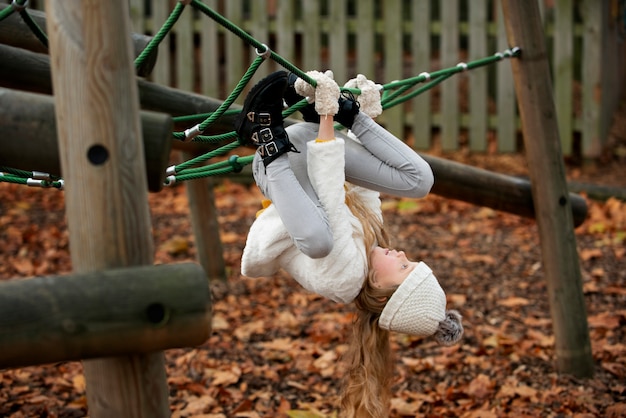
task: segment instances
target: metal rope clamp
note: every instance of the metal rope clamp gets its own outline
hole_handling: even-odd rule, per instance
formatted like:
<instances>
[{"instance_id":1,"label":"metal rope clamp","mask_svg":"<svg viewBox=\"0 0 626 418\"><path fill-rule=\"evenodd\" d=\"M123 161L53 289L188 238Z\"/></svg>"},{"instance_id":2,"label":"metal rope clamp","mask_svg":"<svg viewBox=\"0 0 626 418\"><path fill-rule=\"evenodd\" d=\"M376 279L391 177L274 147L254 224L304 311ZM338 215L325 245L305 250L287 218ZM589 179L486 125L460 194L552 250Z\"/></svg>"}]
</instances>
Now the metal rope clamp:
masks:
<instances>
[{"instance_id":1,"label":"metal rope clamp","mask_svg":"<svg viewBox=\"0 0 626 418\"><path fill-rule=\"evenodd\" d=\"M24 1L23 4L21 4L17 1L19 0L13 0L11 3L11 5L12 9L18 12L22 11L22 10L26 9L26 8L28 4L28 0Z\"/></svg>"},{"instance_id":2,"label":"metal rope clamp","mask_svg":"<svg viewBox=\"0 0 626 418\"><path fill-rule=\"evenodd\" d=\"M271 51L269 47L265 44L260 44L263 46L264 50L265 51L259 51L259 48L256 48L255 51L257 55L265 60L271 57Z\"/></svg>"},{"instance_id":3,"label":"metal rope clamp","mask_svg":"<svg viewBox=\"0 0 626 418\"><path fill-rule=\"evenodd\" d=\"M186 143L190 141L201 134L202 132L200 129L200 125L198 124L191 128L184 130L185 139L182 141Z\"/></svg>"}]
</instances>

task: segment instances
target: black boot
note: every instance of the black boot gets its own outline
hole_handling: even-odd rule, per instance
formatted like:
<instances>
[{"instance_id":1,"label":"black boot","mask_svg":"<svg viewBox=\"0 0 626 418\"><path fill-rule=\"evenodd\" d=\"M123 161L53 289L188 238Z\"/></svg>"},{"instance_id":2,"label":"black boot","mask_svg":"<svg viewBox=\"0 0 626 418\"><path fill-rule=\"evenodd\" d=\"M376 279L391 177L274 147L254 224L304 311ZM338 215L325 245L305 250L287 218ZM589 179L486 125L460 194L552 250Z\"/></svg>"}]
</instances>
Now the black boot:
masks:
<instances>
[{"instance_id":1,"label":"black boot","mask_svg":"<svg viewBox=\"0 0 626 418\"><path fill-rule=\"evenodd\" d=\"M339 107L338 111L336 115L334 115L334 120L350 130L354 122L355 117L359 112L359 104L354 97L352 93L346 92L339 98Z\"/></svg>"},{"instance_id":2,"label":"black boot","mask_svg":"<svg viewBox=\"0 0 626 418\"><path fill-rule=\"evenodd\" d=\"M289 73L288 78L287 86L284 95L284 99L288 106L292 106L297 103L301 101L304 97L298 94L295 89L295 83L298 77L295 73ZM319 123L320 119L319 115L315 110L314 104L309 104L299 110L303 117L304 121L309 122Z\"/></svg>"},{"instance_id":3,"label":"black boot","mask_svg":"<svg viewBox=\"0 0 626 418\"><path fill-rule=\"evenodd\" d=\"M266 166L281 155L289 151L298 152L290 141L284 128L282 115L283 103L283 94L287 85L287 72L279 71L269 75L256 84L245 99L242 111L235 119L235 129L242 145L252 146L256 147Z\"/></svg>"}]
</instances>

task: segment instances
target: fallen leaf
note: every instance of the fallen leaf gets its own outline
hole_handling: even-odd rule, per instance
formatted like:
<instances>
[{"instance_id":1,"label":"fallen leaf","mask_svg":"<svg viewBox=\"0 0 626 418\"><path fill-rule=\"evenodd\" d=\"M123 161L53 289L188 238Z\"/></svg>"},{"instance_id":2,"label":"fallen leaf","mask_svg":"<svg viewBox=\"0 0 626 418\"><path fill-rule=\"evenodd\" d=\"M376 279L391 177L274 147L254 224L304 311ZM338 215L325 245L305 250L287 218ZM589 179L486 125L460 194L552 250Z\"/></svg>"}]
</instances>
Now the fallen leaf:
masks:
<instances>
[{"instance_id":1,"label":"fallen leaf","mask_svg":"<svg viewBox=\"0 0 626 418\"><path fill-rule=\"evenodd\" d=\"M171 255L178 255L187 253L189 249L189 243L187 238L179 236L175 236L164 242L160 247L160 250L164 251Z\"/></svg>"},{"instance_id":2,"label":"fallen leaf","mask_svg":"<svg viewBox=\"0 0 626 418\"><path fill-rule=\"evenodd\" d=\"M214 371L211 375L212 378L211 383L212 386L229 386L234 384L238 382L241 376L241 370L237 367L233 367L229 370L220 370Z\"/></svg>"},{"instance_id":3,"label":"fallen leaf","mask_svg":"<svg viewBox=\"0 0 626 418\"><path fill-rule=\"evenodd\" d=\"M589 326L592 328L602 328L611 330L619 328L621 320L620 316L610 312L605 312L597 315L589 316L588 319Z\"/></svg>"},{"instance_id":4,"label":"fallen leaf","mask_svg":"<svg viewBox=\"0 0 626 418\"><path fill-rule=\"evenodd\" d=\"M587 261L596 258L601 258L603 255L602 250L597 248L589 249L588 248L580 250L579 255L580 259L584 261Z\"/></svg>"},{"instance_id":5,"label":"fallen leaf","mask_svg":"<svg viewBox=\"0 0 626 418\"><path fill-rule=\"evenodd\" d=\"M321 356L313 361L313 366L318 369L321 375L325 377L331 377L335 372L335 367L337 363L337 354L333 351L327 351Z\"/></svg>"},{"instance_id":6,"label":"fallen leaf","mask_svg":"<svg viewBox=\"0 0 626 418\"><path fill-rule=\"evenodd\" d=\"M391 398L391 409L401 416L415 416L424 402L422 401L407 401L401 398Z\"/></svg>"},{"instance_id":7,"label":"fallen leaf","mask_svg":"<svg viewBox=\"0 0 626 418\"><path fill-rule=\"evenodd\" d=\"M187 398L187 405L179 412L184 416L191 416L206 412L208 412L209 408L217 403L213 397L206 395L198 397L192 395Z\"/></svg>"},{"instance_id":8,"label":"fallen leaf","mask_svg":"<svg viewBox=\"0 0 626 418\"><path fill-rule=\"evenodd\" d=\"M625 417L626 415L626 403L621 402L613 405L608 406L606 410L605 417L606 418L616 418Z\"/></svg>"},{"instance_id":9,"label":"fallen leaf","mask_svg":"<svg viewBox=\"0 0 626 418\"><path fill-rule=\"evenodd\" d=\"M530 302L528 299L520 297L509 297L509 298L498 301L498 304L507 307L511 308L523 306L526 306L530 304Z\"/></svg>"},{"instance_id":10,"label":"fallen leaf","mask_svg":"<svg viewBox=\"0 0 626 418\"><path fill-rule=\"evenodd\" d=\"M288 417L293 418L326 418L326 416L322 414L315 412L299 410L289 410L291 411L287 411L287 413Z\"/></svg>"},{"instance_id":11,"label":"fallen leaf","mask_svg":"<svg viewBox=\"0 0 626 418\"><path fill-rule=\"evenodd\" d=\"M222 315L218 313L214 313L212 319L212 329L216 331L221 330L227 330L231 328L231 326L226 318Z\"/></svg>"},{"instance_id":12,"label":"fallen leaf","mask_svg":"<svg viewBox=\"0 0 626 418\"><path fill-rule=\"evenodd\" d=\"M495 383L487 376L483 374L479 374L469 383L465 391L468 395L474 398L482 399L486 398L491 395L495 387Z\"/></svg>"},{"instance_id":13,"label":"fallen leaf","mask_svg":"<svg viewBox=\"0 0 626 418\"><path fill-rule=\"evenodd\" d=\"M262 334L265 330L265 322L262 320L256 320L258 321L253 321L242 325L236 328L233 333L237 338L243 341L249 340L252 334Z\"/></svg>"}]
</instances>

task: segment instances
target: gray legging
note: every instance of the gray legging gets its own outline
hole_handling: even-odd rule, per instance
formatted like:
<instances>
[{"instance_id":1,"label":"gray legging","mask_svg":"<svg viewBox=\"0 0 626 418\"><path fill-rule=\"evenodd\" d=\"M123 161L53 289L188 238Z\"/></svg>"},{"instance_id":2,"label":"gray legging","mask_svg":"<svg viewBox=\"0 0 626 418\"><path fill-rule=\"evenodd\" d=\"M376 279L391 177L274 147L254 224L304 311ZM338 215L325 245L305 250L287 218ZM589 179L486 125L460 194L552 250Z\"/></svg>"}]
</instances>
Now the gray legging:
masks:
<instances>
[{"instance_id":1,"label":"gray legging","mask_svg":"<svg viewBox=\"0 0 626 418\"><path fill-rule=\"evenodd\" d=\"M299 123L286 128L291 141L300 152L291 152L280 157L266 167L256 152L252 167L255 181L265 196L273 202L282 221L298 249L311 258L320 258L328 255L333 246L333 237L326 214L320 203L308 177L307 168L307 151L306 142L317 139L318 125L314 123ZM345 138L345 175L347 182L383 193L404 197L422 198L429 192L433 183L433 174L429 165L407 145L387 131L366 115L359 113L356 117L351 130L361 143L348 138L338 131L336 135Z\"/></svg>"}]
</instances>

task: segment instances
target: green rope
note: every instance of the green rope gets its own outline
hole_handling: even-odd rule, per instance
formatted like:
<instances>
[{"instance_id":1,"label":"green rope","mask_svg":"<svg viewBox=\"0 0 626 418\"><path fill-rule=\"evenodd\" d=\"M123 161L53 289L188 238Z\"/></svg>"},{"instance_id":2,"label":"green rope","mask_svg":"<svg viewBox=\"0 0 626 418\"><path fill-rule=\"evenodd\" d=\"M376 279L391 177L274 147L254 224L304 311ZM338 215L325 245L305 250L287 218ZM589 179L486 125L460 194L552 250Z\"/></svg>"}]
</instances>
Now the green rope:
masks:
<instances>
[{"instance_id":1,"label":"green rope","mask_svg":"<svg viewBox=\"0 0 626 418\"><path fill-rule=\"evenodd\" d=\"M174 138L185 141L193 138L205 131L212 123L224 114L224 113L232 104L236 100L264 60L264 57L257 57L250 66L235 88L223 103L219 106L217 110L201 123L197 125L193 128L189 129L184 132L174 132Z\"/></svg>"},{"instance_id":2,"label":"green rope","mask_svg":"<svg viewBox=\"0 0 626 418\"><path fill-rule=\"evenodd\" d=\"M17 11L20 15L22 19L32 32L47 49L48 47L48 41L47 37L45 33L37 24L26 10L26 6L27 0L17 0L11 4L7 7L0 11L0 22Z\"/></svg>"},{"instance_id":3,"label":"green rope","mask_svg":"<svg viewBox=\"0 0 626 418\"><path fill-rule=\"evenodd\" d=\"M185 8L185 4L178 2L173 10L170 14L161 28L135 60L135 67L139 68L151 54L157 48L179 18Z\"/></svg>"},{"instance_id":4,"label":"green rope","mask_svg":"<svg viewBox=\"0 0 626 418\"><path fill-rule=\"evenodd\" d=\"M471 70L480 67L488 65L501 60L505 58L518 57L521 55L521 49L515 46L514 48L505 50L504 52L499 52L491 56L466 63L460 63L453 67L442 69L428 73L424 72L419 75L414 77L396 81L383 85L384 90L397 88L403 85L411 85L448 75L453 75L462 72Z\"/></svg>"},{"instance_id":5,"label":"green rope","mask_svg":"<svg viewBox=\"0 0 626 418\"><path fill-rule=\"evenodd\" d=\"M184 172L194 165L203 163L210 159L224 154L240 146L239 140L201 155L178 165L173 166L168 169L168 172L179 174ZM194 138L194 142L198 141L203 142L214 143L223 142L224 140L237 139L237 133L234 131L226 133L212 136L206 136L200 135ZM298 110L308 105L307 99L304 99L285 110L282 114L284 118L289 116Z\"/></svg>"},{"instance_id":6,"label":"green rope","mask_svg":"<svg viewBox=\"0 0 626 418\"><path fill-rule=\"evenodd\" d=\"M26 178L31 178L45 180L57 180L62 179L58 176L52 175L48 173L32 171L28 171L14 168L5 166L0 166L0 171L14 176Z\"/></svg>"},{"instance_id":7,"label":"green rope","mask_svg":"<svg viewBox=\"0 0 626 418\"><path fill-rule=\"evenodd\" d=\"M288 70L294 73L311 85L315 87L317 82L309 76L293 64L274 52L270 50L268 46L260 42L251 36L246 32L218 13L213 10L209 7L198 0L192 0L191 5L245 41L252 46L256 48L257 54L261 55L268 54L270 58Z\"/></svg>"},{"instance_id":8,"label":"green rope","mask_svg":"<svg viewBox=\"0 0 626 418\"><path fill-rule=\"evenodd\" d=\"M194 138L194 142L211 143L217 143L222 142L226 140L237 140L237 134L235 131L231 131L231 132L220 134L208 136L204 135L200 135Z\"/></svg>"},{"instance_id":9,"label":"green rope","mask_svg":"<svg viewBox=\"0 0 626 418\"><path fill-rule=\"evenodd\" d=\"M13 5L9 5L11 6L5 8L1 11L0 12L0 21L1 21L13 14L16 10L16 9ZM24 6L26 0L18 0L17 3L20 6Z\"/></svg>"},{"instance_id":10,"label":"green rope","mask_svg":"<svg viewBox=\"0 0 626 418\"><path fill-rule=\"evenodd\" d=\"M444 81L452 76L454 74L447 74L447 75L439 77L433 80L411 93L408 93L403 96L393 100L393 96L391 95L385 100L381 102L383 110L393 107L399 104L409 100L430 89Z\"/></svg>"},{"instance_id":11,"label":"green rope","mask_svg":"<svg viewBox=\"0 0 626 418\"><path fill-rule=\"evenodd\" d=\"M25 23L30 29L31 31L43 45L47 48L49 47L47 35L45 33L37 24L32 18L25 8L19 12L19 13Z\"/></svg>"},{"instance_id":12,"label":"green rope","mask_svg":"<svg viewBox=\"0 0 626 418\"><path fill-rule=\"evenodd\" d=\"M242 157L234 156L227 160L209 165L205 167L200 167L192 172L187 172L173 176L169 176L166 180L165 185L170 186L177 182L197 179L209 176L227 175L232 173L241 171L241 168L251 163L254 157L252 156L248 156Z\"/></svg>"},{"instance_id":13,"label":"green rope","mask_svg":"<svg viewBox=\"0 0 626 418\"><path fill-rule=\"evenodd\" d=\"M175 124L182 123L196 122L199 121L204 120L209 117L214 113L211 112L197 114L178 116L171 118ZM283 116L287 117L309 104L306 99L302 99L302 101L296 103L289 108L283 112ZM222 116L232 116L240 113L240 109L229 109L224 112ZM200 135L193 140L198 140L198 138L202 138L204 136Z\"/></svg>"},{"instance_id":14,"label":"green rope","mask_svg":"<svg viewBox=\"0 0 626 418\"><path fill-rule=\"evenodd\" d=\"M25 178L29 178L29 177L33 176L33 173L29 171L22 170L4 166L0 166L0 172L2 172L6 174L10 174L14 176Z\"/></svg>"},{"instance_id":15,"label":"green rope","mask_svg":"<svg viewBox=\"0 0 626 418\"><path fill-rule=\"evenodd\" d=\"M172 120L175 124L180 123L184 123L200 121L204 120L212 115L213 112L206 112L208 113L203 113L191 115L187 115L172 117ZM241 112L237 109L229 109L223 113L223 116L235 115Z\"/></svg>"},{"instance_id":16,"label":"green rope","mask_svg":"<svg viewBox=\"0 0 626 418\"><path fill-rule=\"evenodd\" d=\"M62 189L64 188L64 184L63 180L57 180L53 181L20 176L1 171L0 172L0 182L12 183L15 184L26 185L32 187L48 188L53 187L53 188Z\"/></svg>"},{"instance_id":17,"label":"green rope","mask_svg":"<svg viewBox=\"0 0 626 418\"><path fill-rule=\"evenodd\" d=\"M223 155L239 147L240 145L237 140L235 142L228 144L216 149L189 160L179 165L169 168L175 170L174 173L179 173L195 165L203 163L212 158Z\"/></svg>"},{"instance_id":18,"label":"green rope","mask_svg":"<svg viewBox=\"0 0 626 418\"><path fill-rule=\"evenodd\" d=\"M17 176L15 176L8 174L0 172L0 182L4 182L18 184L26 185L27 179L23 177Z\"/></svg>"}]
</instances>

